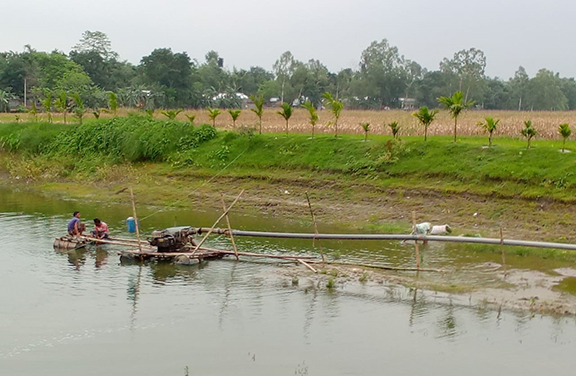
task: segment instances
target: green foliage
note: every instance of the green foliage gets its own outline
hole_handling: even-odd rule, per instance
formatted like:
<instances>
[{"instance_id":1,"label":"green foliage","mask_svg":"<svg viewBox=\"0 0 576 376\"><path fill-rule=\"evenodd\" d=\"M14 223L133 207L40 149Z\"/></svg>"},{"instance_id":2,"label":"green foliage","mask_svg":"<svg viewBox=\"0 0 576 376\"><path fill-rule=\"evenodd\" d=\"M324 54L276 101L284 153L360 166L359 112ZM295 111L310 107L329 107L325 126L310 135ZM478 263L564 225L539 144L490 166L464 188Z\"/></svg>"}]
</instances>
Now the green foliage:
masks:
<instances>
[{"instance_id":1,"label":"green foliage","mask_svg":"<svg viewBox=\"0 0 576 376\"><path fill-rule=\"evenodd\" d=\"M112 112L113 116L117 116L117 112L119 107L117 95L113 92L111 92L107 95L109 96L108 103L108 107L111 112Z\"/></svg>"},{"instance_id":2,"label":"green foliage","mask_svg":"<svg viewBox=\"0 0 576 376\"><path fill-rule=\"evenodd\" d=\"M335 137L338 138L338 121L340 116L343 109L343 103L337 100L333 97L331 93L325 92L322 97L326 100L327 107L331 110L334 120L328 124L334 125L335 129Z\"/></svg>"},{"instance_id":3,"label":"green foliage","mask_svg":"<svg viewBox=\"0 0 576 376\"><path fill-rule=\"evenodd\" d=\"M41 101L41 103L44 109L48 116L48 122L52 122L52 115L51 113L53 105L53 97L52 92L47 90L45 93L44 97Z\"/></svg>"},{"instance_id":4,"label":"green foliage","mask_svg":"<svg viewBox=\"0 0 576 376\"><path fill-rule=\"evenodd\" d=\"M285 125L286 123L285 130L286 134L288 134L288 126L289 120L293 113L293 109L291 105L288 103L282 103L281 106L282 110L281 111L277 111L276 113L281 116L285 119Z\"/></svg>"},{"instance_id":5,"label":"green foliage","mask_svg":"<svg viewBox=\"0 0 576 376\"><path fill-rule=\"evenodd\" d=\"M571 130L569 124L565 123L559 125L558 131L563 138L563 141L562 152L565 152L565 145L566 139L570 137L571 133Z\"/></svg>"},{"instance_id":6,"label":"green foliage","mask_svg":"<svg viewBox=\"0 0 576 376\"><path fill-rule=\"evenodd\" d=\"M66 117L68 110L69 112L68 101L68 96L66 92L65 91L61 91L58 95L58 96L54 102L54 105L57 111L61 112L63 115L65 125L66 123Z\"/></svg>"},{"instance_id":7,"label":"green foliage","mask_svg":"<svg viewBox=\"0 0 576 376\"><path fill-rule=\"evenodd\" d=\"M500 119L495 119L491 117L486 117L484 122L480 122L478 125L484 128L485 131L489 133L489 145L491 148L492 144L493 134L497 127L500 121Z\"/></svg>"},{"instance_id":8,"label":"green foliage","mask_svg":"<svg viewBox=\"0 0 576 376\"><path fill-rule=\"evenodd\" d=\"M12 90L10 87L5 90L0 89L0 111L3 112L7 112L8 108L8 104L11 100L16 98L16 96L10 91Z\"/></svg>"},{"instance_id":9,"label":"green foliage","mask_svg":"<svg viewBox=\"0 0 576 376\"><path fill-rule=\"evenodd\" d=\"M28 110L28 114L29 113L32 115L35 122L38 121L38 110L36 105L36 101L33 100L31 104L31 108Z\"/></svg>"},{"instance_id":10,"label":"green foliage","mask_svg":"<svg viewBox=\"0 0 576 376\"><path fill-rule=\"evenodd\" d=\"M430 111L427 106L422 106L417 112L413 113L413 116L417 118L420 123L425 127L425 142L427 139L427 135L428 129L430 125L435 119L435 117L438 112L438 110L434 110Z\"/></svg>"},{"instance_id":11,"label":"green foliage","mask_svg":"<svg viewBox=\"0 0 576 376\"><path fill-rule=\"evenodd\" d=\"M236 121L240 115L242 111L239 109L235 109L237 110L229 109L228 112L232 118L233 122L233 128L236 128Z\"/></svg>"},{"instance_id":12,"label":"green foliage","mask_svg":"<svg viewBox=\"0 0 576 376\"><path fill-rule=\"evenodd\" d=\"M394 139L398 139L399 133L401 127L398 122L392 122L388 124L389 129L390 128Z\"/></svg>"},{"instance_id":13,"label":"green foliage","mask_svg":"<svg viewBox=\"0 0 576 376\"><path fill-rule=\"evenodd\" d=\"M73 99L74 105L73 111L74 115L75 116L79 119L79 123L81 126L83 118L86 112L85 106L84 103L79 95L74 93L75 94L71 94L71 98Z\"/></svg>"},{"instance_id":14,"label":"green foliage","mask_svg":"<svg viewBox=\"0 0 576 376\"><path fill-rule=\"evenodd\" d=\"M528 120L524 122L525 128L521 129L521 133L527 140L527 149L530 149L530 142L533 137L536 136L537 132L533 127L532 124L532 120Z\"/></svg>"},{"instance_id":15,"label":"green foliage","mask_svg":"<svg viewBox=\"0 0 576 376\"><path fill-rule=\"evenodd\" d=\"M209 112L208 116L212 121L212 126L215 128L216 117L220 115L221 113L222 112L218 109L216 109L209 107L207 107L207 111Z\"/></svg>"},{"instance_id":16,"label":"green foliage","mask_svg":"<svg viewBox=\"0 0 576 376\"><path fill-rule=\"evenodd\" d=\"M465 109L474 105L475 101L469 101L465 102L463 94L461 91L457 91L450 97L440 97L437 99L439 103L443 105L445 109L449 111L450 115L454 120L454 142L458 141L457 140L457 118Z\"/></svg>"},{"instance_id":17,"label":"green foliage","mask_svg":"<svg viewBox=\"0 0 576 376\"><path fill-rule=\"evenodd\" d=\"M165 110L161 112L164 116L165 116L170 120L175 120L178 114L182 112L182 109L176 109L178 110L170 109L169 110Z\"/></svg>"},{"instance_id":18,"label":"green foliage","mask_svg":"<svg viewBox=\"0 0 576 376\"><path fill-rule=\"evenodd\" d=\"M250 99L253 101L255 108L250 109L258 116L259 120L259 134L262 134L262 120L263 112L264 98L262 95L256 96L251 94Z\"/></svg>"},{"instance_id":19,"label":"green foliage","mask_svg":"<svg viewBox=\"0 0 576 376\"><path fill-rule=\"evenodd\" d=\"M317 123L319 119L317 112L315 107L311 101L305 101L302 105L309 113L309 121L311 125L312 129L312 138L314 138L314 134L315 126Z\"/></svg>"}]
</instances>

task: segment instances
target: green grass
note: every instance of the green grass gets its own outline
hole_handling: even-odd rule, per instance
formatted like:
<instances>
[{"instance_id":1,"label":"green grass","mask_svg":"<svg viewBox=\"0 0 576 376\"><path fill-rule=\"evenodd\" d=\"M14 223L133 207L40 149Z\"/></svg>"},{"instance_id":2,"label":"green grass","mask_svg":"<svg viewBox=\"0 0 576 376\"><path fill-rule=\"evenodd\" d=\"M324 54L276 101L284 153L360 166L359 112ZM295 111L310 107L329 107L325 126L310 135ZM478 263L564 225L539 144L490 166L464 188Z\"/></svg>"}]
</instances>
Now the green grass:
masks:
<instances>
[{"instance_id":1,"label":"green grass","mask_svg":"<svg viewBox=\"0 0 576 376\"><path fill-rule=\"evenodd\" d=\"M426 143L419 137L404 137L400 143L385 136L374 136L366 143L361 135L345 135L337 139L329 135L322 135L312 139L308 135L296 134L271 134L255 135L250 132L216 132L211 126L192 127L186 122L157 120L141 116L130 116L123 118L92 120L81 126L43 123L12 123L0 124L0 147L5 151L28 156L27 162L39 165L30 170L41 173L44 162L67 164L65 176L77 171L94 171L81 167L103 161L110 164L145 162L163 162L167 173L181 175L203 173L208 175L216 173L232 163L226 174L260 179L285 177L290 180L324 178L337 180L348 179L385 188L418 188L453 193L465 192L486 195L533 198L548 197L563 201L574 201L572 191L576 184L576 153L559 153L560 140L538 140L530 150L526 150L525 140L517 138L496 138L492 148L485 147L486 137L461 137L458 143L453 143L450 137L433 137Z\"/></svg>"}]
</instances>

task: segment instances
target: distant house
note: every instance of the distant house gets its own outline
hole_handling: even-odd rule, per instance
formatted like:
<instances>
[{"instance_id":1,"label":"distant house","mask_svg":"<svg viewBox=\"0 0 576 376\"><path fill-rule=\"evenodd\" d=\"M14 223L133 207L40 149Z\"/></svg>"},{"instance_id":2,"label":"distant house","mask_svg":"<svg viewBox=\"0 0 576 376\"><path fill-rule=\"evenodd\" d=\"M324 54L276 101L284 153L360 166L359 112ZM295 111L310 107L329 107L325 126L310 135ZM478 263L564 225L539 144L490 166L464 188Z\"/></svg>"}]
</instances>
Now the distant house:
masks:
<instances>
[{"instance_id":1,"label":"distant house","mask_svg":"<svg viewBox=\"0 0 576 376\"><path fill-rule=\"evenodd\" d=\"M399 98L399 100L401 103L401 108L405 110L411 110L416 109L417 104L417 100L414 98Z\"/></svg>"},{"instance_id":2,"label":"distant house","mask_svg":"<svg viewBox=\"0 0 576 376\"><path fill-rule=\"evenodd\" d=\"M237 92L235 93L220 93L213 97L212 96L212 101L216 107L236 107L237 104L239 108L246 109L251 108L255 108L253 101L244 93Z\"/></svg>"}]
</instances>

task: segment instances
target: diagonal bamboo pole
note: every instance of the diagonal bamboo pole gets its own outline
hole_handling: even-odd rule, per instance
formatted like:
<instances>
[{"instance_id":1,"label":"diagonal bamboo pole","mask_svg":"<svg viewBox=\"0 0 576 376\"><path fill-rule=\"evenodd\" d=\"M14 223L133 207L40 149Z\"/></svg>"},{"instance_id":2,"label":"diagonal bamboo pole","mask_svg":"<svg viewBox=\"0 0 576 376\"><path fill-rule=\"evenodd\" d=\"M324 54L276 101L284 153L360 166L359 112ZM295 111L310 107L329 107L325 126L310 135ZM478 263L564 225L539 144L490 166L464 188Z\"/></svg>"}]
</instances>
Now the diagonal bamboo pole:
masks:
<instances>
[{"instance_id":1,"label":"diagonal bamboo pole","mask_svg":"<svg viewBox=\"0 0 576 376\"><path fill-rule=\"evenodd\" d=\"M236 259L239 260L237 248L235 242L234 236L233 236L230 222L228 214L226 214L225 217L227 223L228 229L229 234L233 248ZM224 212L227 213L227 210L223 195L221 192L221 200Z\"/></svg>"},{"instance_id":2,"label":"diagonal bamboo pole","mask_svg":"<svg viewBox=\"0 0 576 376\"><path fill-rule=\"evenodd\" d=\"M201 241L196 246L192 253L192 255L194 255L200 247L206 240L210 234L214 231L215 227L228 213L237 202L240 198L243 193L244 193L244 188L230 206L215 222L211 228Z\"/></svg>"},{"instance_id":3,"label":"diagonal bamboo pole","mask_svg":"<svg viewBox=\"0 0 576 376\"><path fill-rule=\"evenodd\" d=\"M420 254L418 240L415 240L415 249L416 265L416 269L420 269ZM414 210L412 213L412 217L413 227L414 231L416 231L416 213Z\"/></svg>"},{"instance_id":4,"label":"diagonal bamboo pole","mask_svg":"<svg viewBox=\"0 0 576 376\"><path fill-rule=\"evenodd\" d=\"M308 205L313 221L315 235L318 235L318 232L317 225L314 213L311 204L307 190L305 193ZM321 256L323 262L325 262L325 257L322 249L320 245L319 244L319 248ZM313 247L315 247L315 244L316 238L313 238Z\"/></svg>"}]
</instances>

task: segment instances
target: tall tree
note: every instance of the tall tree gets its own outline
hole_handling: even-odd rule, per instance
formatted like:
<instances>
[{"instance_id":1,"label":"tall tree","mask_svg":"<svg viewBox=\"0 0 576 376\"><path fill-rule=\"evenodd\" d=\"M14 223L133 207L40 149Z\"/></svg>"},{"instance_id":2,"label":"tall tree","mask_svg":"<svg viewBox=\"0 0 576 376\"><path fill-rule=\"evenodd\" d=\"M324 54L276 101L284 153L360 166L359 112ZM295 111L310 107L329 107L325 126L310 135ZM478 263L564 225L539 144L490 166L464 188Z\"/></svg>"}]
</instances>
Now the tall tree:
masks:
<instances>
[{"instance_id":1,"label":"tall tree","mask_svg":"<svg viewBox=\"0 0 576 376\"><path fill-rule=\"evenodd\" d=\"M486 63L486 58L483 51L475 48L471 48L466 50L462 50L455 53L452 60L446 58L439 64L442 71L453 74L458 82L458 91L464 92L464 102L467 102L471 95L477 98L481 97L484 90L484 78Z\"/></svg>"},{"instance_id":2,"label":"tall tree","mask_svg":"<svg viewBox=\"0 0 576 376\"><path fill-rule=\"evenodd\" d=\"M457 121L458 117L465 109L474 105L475 101L469 101L465 102L461 91L459 91L454 93L451 97L442 97L438 98L438 102L444 106L444 108L448 110L451 116L454 120L454 142L457 142Z\"/></svg>"},{"instance_id":3,"label":"tall tree","mask_svg":"<svg viewBox=\"0 0 576 376\"><path fill-rule=\"evenodd\" d=\"M284 103L284 97L286 85L292 76L296 67L296 62L291 52L286 50L274 64L273 69L277 80L280 84L280 92L281 94L280 101Z\"/></svg>"}]
</instances>

